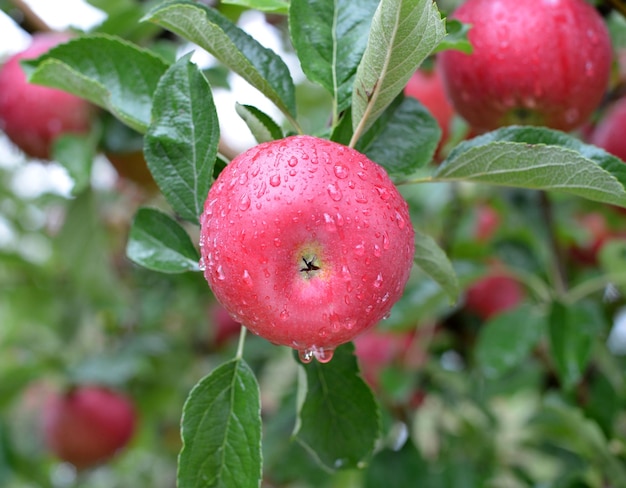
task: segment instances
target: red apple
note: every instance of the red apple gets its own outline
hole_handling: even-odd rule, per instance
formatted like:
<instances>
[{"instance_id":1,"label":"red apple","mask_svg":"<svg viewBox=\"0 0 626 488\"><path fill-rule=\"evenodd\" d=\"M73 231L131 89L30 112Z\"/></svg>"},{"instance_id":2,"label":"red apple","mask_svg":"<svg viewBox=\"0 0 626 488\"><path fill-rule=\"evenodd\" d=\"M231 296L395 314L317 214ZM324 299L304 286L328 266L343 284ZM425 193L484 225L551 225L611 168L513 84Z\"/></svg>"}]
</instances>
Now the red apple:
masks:
<instances>
[{"instance_id":1,"label":"red apple","mask_svg":"<svg viewBox=\"0 0 626 488\"><path fill-rule=\"evenodd\" d=\"M58 32L34 33L30 46L25 50L10 57L0 70L0 129L4 131L11 141L29 156L41 159L50 159L52 144L59 135L66 133L86 133L90 130L94 107L85 100L60 90L33 84L28 82L20 64L20 60L36 58L57 45L71 39L71 34Z\"/></svg>"},{"instance_id":2,"label":"red apple","mask_svg":"<svg viewBox=\"0 0 626 488\"><path fill-rule=\"evenodd\" d=\"M472 55L450 50L439 53L439 61L446 90L456 110L474 128L480 132L512 124L542 125L566 131L574 129L585 122L600 103L609 83L612 55L611 43L605 22L596 10L584 0L466 0L451 17L472 25L468 35L474 49Z\"/></svg>"},{"instance_id":3,"label":"red apple","mask_svg":"<svg viewBox=\"0 0 626 488\"><path fill-rule=\"evenodd\" d=\"M354 339L355 353L359 361L362 376L373 389L378 387L380 373L384 368L394 364L402 365L405 357L410 348L415 336L413 333L400 333L380 330L373 328L368 330Z\"/></svg>"},{"instance_id":4,"label":"red apple","mask_svg":"<svg viewBox=\"0 0 626 488\"><path fill-rule=\"evenodd\" d=\"M416 71L410 79L406 86L404 91L405 95L413 97L420 101L437 121L441 129L442 133L438 148L438 152L448 138L451 121L454 115L454 110L444 89L439 70L435 64L435 68L429 71L421 70Z\"/></svg>"},{"instance_id":5,"label":"red apple","mask_svg":"<svg viewBox=\"0 0 626 488\"><path fill-rule=\"evenodd\" d=\"M490 240L499 228L500 224L500 214L489 204L484 203L477 206L476 211L476 218L475 237L478 242L486 242Z\"/></svg>"},{"instance_id":6,"label":"red apple","mask_svg":"<svg viewBox=\"0 0 626 488\"><path fill-rule=\"evenodd\" d=\"M522 302L526 296L525 290L520 283L503 269L496 267L488 272L487 274L470 285L466 292L465 308L482 319L487 320L494 317L507 310L514 308Z\"/></svg>"},{"instance_id":7,"label":"red apple","mask_svg":"<svg viewBox=\"0 0 626 488\"><path fill-rule=\"evenodd\" d=\"M334 142L310 136L294 136L258 145L235 158L220 174L209 192L201 220L201 246L205 277L218 300L234 318L250 330L274 343L298 349L304 362L315 357L322 362L330 360L335 347L350 340L382 319L401 296L412 266L414 250L414 233L406 203L382 167L355 150Z\"/></svg>"},{"instance_id":8,"label":"red apple","mask_svg":"<svg viewBox=\"0 0 626 488\"><path fill-rule=\"evenodd\" d=\"M603 116L593 131L590 142L595 145L600 147L624 161L626 161L626 96L616 101L607 111Z\"/></svg>"},{"instance_id":9,"label":"red apple","mask_svg":"<svg viewBox=\"0 0 626 488\"><path fill-rule=\"evenodd\" d=\"M224 345L232 339L239 336L241 328L241 324L232 318L228 311L223 306L216 302L210 309L210 317L213 330L213 341L216 346L220 347Z\"/></svg>"},{"instance_id":10,"label":"red apple","mask_svg":"<svg viewBox=\"0 0 626 488\"><path fill-rule=\"evenodd\" d=\"M48 447L59 459L71 463L78 469L86 468L108 460L120 449L127 445L135 429L135 414L133 405L129 399L117 392L98 386L78 386L63 394L54 396L45 407L43 415L43 429L45 442Z\"/></svg>"},{"instance_id":11,"label":"red apple","mask_svg":"<svg viewBox=\"0 0 626 488\"><path fill-rule=\"evenodd\" d=\"M569 253L573 261L579 265L594 266L598 264L598 255L605 242L613 237L617 237L617 234L610 228L604 215L599 212L590 212L579 216L576 219L580 227L586 234L585 242L571 246Z\"/></svg>"}]
</instances>

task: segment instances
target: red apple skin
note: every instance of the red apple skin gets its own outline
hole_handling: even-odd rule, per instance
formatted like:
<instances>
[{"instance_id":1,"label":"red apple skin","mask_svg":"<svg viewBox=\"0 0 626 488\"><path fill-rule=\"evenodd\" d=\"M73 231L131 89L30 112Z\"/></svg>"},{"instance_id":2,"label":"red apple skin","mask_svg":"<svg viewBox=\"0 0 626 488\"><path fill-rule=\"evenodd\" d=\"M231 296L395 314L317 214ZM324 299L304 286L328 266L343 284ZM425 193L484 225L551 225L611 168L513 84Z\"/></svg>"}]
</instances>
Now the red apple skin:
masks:
<instances>
[{"instance_id":1,"label":"red apple skin","mask_svg":"<svg viewBox=\"0 0 626 488\"><path fill-rule=\"evenodd\" d=\"M483 320L488 320L498 315L507 310L514 308L522 302L526 296L525 290L519 282L508 274L503 270L492 270L486 275L475 282L467 289L466 295L465 308L476 315Z\"/></svg>"},{"instance_id":2,"label":"red apple skin","mask_svg":"<svg viewBox=\"0 0 626 488\"><path fill-rule=\"evenodd\" d=\"M78 386L63 394L55 395L47 404L43 414L43 429L45 444L59 459L71 463L78 469L88 468L107 460L128 443L134 433L136 418L133 405L129 399L117 392L98 386Z\"/></svg>"},{"instance_id":3,"label":"red apple skin","mask_svg":"<svg viewBox=\"0 0 626 488\"><path fill-rule=\"evenodd\" d=\"M483 243L491 240L499 228L501 224L500 214L490 205L485 203L478 206L476 210L476 219L475 236L476 240Z\"/></svg>"},{"instance_id":4,"label":"red apple skin","mask_svg":"<svg viewBox=\"0 0 626 488\"><path fill-rule=\"evenodd\" d=\"M85 100L63 91L29 83L20 64L20 60L36 58L57 45L71 39L71 34L58 32L33 34L31 45L25 50L10 57L0 69L0 129L4 131L11 141L30 157L50 160L53 141L60 135L66 133L85 133L90 130L94 107Z\"/></svg>"},{"instance_id":5,"label":"red apple skin","mask_svg":"<svg viewBox=\"0 0 626 488\"><path fill-rule=\"evenodd\" d=\"M415 98L423 104L437 121L441 129L442 134L438 150L447 141L449 134L449 129L451 121L454 115L454 109L451 104L445 91L439 70L436 65L434 69L429 71L421 70L416 71L410 79L406 86L404 91L405 95Z\"/></svg>"},{"instance_id":6,"label":"red apple skin","mask_svg":"<svg viewBox=\"0 0 626 488\"><path fill-rule=\"evenodd\" d=\"M590 142L595 145L602 148L608 152L626 162L626 97L618 100L609 108L593 131Z\"/></svg>"},{"instance_id":7,"label":"red apple skin","mask_svg":"<svg viewBox=\"0 0 626 488\"><path fill-rule=\"evenodd\" d=\"M606 25L597 11L584 0L468 0L455 11L451 17L472 25L468 36L474 48L472 55L450 50L440 53L439 60L445 87L456 110L479 133L512 124L544 125L556 129L568 131L582 125L599 105L609 83L612 55L611 43Z\"/></svg>"},{"instance_id":8,"label":"red apple skin","mask_svg":"<svg viewBox=\"0 0 626 488\"><path fill-rule=\"evenodd\" d=\"M401 296L412 266L414 250L414 235L407 204L382 168L355 150L333 142L310 136L294 136L258 145L235 158L221 173L209 192L202 217L200 242L205 277L217 299L235 319L253 332L276 344L285 345L299 350L303 360L329 361L335 347L350 340L382 319Z\"/></svg>"}]
</instances>

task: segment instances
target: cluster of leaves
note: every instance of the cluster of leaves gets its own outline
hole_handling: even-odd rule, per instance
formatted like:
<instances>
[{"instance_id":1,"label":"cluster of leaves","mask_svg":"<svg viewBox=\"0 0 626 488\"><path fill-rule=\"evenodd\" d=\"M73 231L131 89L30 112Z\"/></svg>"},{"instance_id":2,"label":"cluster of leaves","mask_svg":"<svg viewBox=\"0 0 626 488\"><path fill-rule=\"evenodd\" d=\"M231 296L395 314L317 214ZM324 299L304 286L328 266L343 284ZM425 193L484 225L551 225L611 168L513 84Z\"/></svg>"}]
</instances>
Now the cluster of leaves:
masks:
<instances>
[{"instance_id":1,"label":"cluster of leaves","mask_svg":"<svg viewBox=\"0 0 626 488\"><path fill-rule=\"evenodd\" d=\"M477 376L461 379L469 371L434 362L421 372L420 380L442 394L430 397L414 424L380 406L360 376L352 345L340 346L330 364L300 364L297 395L287 395L275 418L292 425L266 425L270 442L262 444L261 392L254 370L243 357L243 348L194 386L184 406L182 425L183 446L178 463L179 486L258 486L262 478L298 476L294 474L267 472L281 456L288 459L311 455L324 470L310 474L325 481L336 470L365 478L366 486L408 486L406 480L424 480L427 486L458 486L462 476L475 487L488 480L515 478L520 484L558 474L565 480L583 480L592 485L607 476L617 485L626 483L626 472L607 441L624 388L615 372L619 367L609 359L596 366L603 374L589 385L612 392L611 415L602 419L581 410L560 398L539 399L531 394L510 401L510 406L537 412L531 428L543 445L529 447L518 460L504 439L490 439L490 434L510 435L516 448L528 441L517 426L501 429L507 418L494 405L502 392L517 386L524 392L540 391L544 365L533 356L528 369L521 366L548 343L549 370L570 397L589 372L593 350L603 345L598 338L606 328L597 302L580 301L598 290L582 280L579 288L557 289L546 272L551 255L538 251L545 261L520 258L519 239L500 242L497 249L525 278L539 299L488 322L479 334L471 360ZM251 1L229 3L287 16L290 37L306 78L321 85L332 97L330 124L317 135L355 147L383 166L408 196L417 233L416 273L385 327L393 330L414 327L416 315L422 320L445 318L476 270L467 264L476 255L436 242L442 229L430 228L423 219L430 188L458 188L457 182L489 184L510 195L525 195L528 190L548 191L559 198L580 197L594 202L626 207L626 168L622 161L569 135L543 128L508 127L456 145L439 167L430 164L441 132L422 104L401 94L408 79L427 57L441 49L468 49L464 26L446 21L430 0L334 1L329 0ZM199 254L186 225L197 225L209 187L227 160L218 152L220 133L211 85L203 71L186 55L174 60L119 35L94 32L71 41L24 65L32 82L57 87L86 98L144 136L144 151L148 165L170 209L142 208L136 213L125 250L130 259L145 268L163 273L199 272ZM258 142L276 139L301 130L294 83L285 62L217 10L198 2L175 0L158 4L140 19L141 25L156 26L204 49L270 99L285 117L285 127L251 104L236 108ZM273 429L288 436L290 427L300 447L286 453L271 442ZM84 165L66 164L75 181L87 182L92 153L82 150ZM538 463L539 451L567 451L563 462ZM450 448L437 443L459 437L466 441ZM591 277L606 286L609 275Z\"/></svg>"}]
</instances>

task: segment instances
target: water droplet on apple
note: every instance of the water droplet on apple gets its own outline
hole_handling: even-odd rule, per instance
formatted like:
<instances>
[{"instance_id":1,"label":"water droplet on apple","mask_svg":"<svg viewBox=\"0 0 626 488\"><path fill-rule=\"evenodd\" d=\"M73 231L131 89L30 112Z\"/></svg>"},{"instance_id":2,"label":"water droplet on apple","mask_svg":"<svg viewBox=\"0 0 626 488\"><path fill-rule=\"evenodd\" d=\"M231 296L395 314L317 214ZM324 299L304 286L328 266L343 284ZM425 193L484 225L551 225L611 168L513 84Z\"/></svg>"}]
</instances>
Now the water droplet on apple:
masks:
<instances>
[{"instance_id":1,"label":"water droplet on apple","mask_svg":"<svg viewBox=\"0 0 626 488\"><path fill-rule=\"evenodd\" d=\"M347 178L349 172L348 171L346 167L340 164L336 164L334 167L334 173L336 177L340 179L344 179Z\"/></svg>"},{"instance_id":2,"label":"water droplet on apple","mask_svg":"<svg viewBox=\"0 0 626 488\"><path fill-rule=\"evenodd\" d=\"M379 288L382 286L383 278L381 273L378 273L378 274L373 284L373 285L375 288Z\"/></svg>"},{"instance_id":3,"label":"water droplet on apple","mask_svg":"<svg viewBox=\"0 0 626 488\"><path fill-rule=\"evenodd\" d=\"M282 243L280 239L281 238L275 238L273 241L275 247L281 247Z\"/></svg>"},{"instance_id":4,"label":"water droplet on apple","mask_svg":"<svg viewBox=\"0 0 626 488\"><path fill-rule=\"evenodd\" d=\"M288 319L290 314L289 313L286 309L284 309L280 312L279 317L283 320L284 320Z\"/></svg>"},{"instance_id":5,"label":"water droplet on apple","mask_svg":"<svg viewBox=\"0 0 626 488\"><path fill-rule=\"evenodd\" d=\"M222 265L219 265L216 270L217 279L221 281L225 280L226 278L225 274L224 273Z\"/></svg>"},{"instance_id":6,"label":"water droplet on apple","mask_svg":"<svg viewBox=\"0 0 626 488\"><path fill-rule=\"evenodd\" d=\"M365 244L362 240L361 243L357 244L355 247L355 253L359 256L363 256L365 253Z\"/></svg>"},{"instance_id":7,"label":"water droplet on apple","mask_svg":"<svg viewBox=\"0 0 626 488\"><path fill-rule=\"evenodd\" d=\"M356 324L356 322L352 319L348 319L344 324L345 329L350 330L352 330Z\"/></svg>"},{"instance_id":8,"label":"water droplet on apple","mask_svg":"<svg viewBox=\"0 0 626 488\"><path fill-rule=\"evenodd\" d=\"M396 212L396 222L399 228L400 229L404 229L406 224L405 220L399 212Z\"/></svg>"},{"instance_id":9,"label":"water droplet on apple","mask_svg":"<svg viewBox=\"0 0 626 488\"><path fill-rule=\"evenodd\" d=\"M328 336L328 332L326 328L320 328L318 332L319 337L322 338L322 339L327 337Z\"/></svg>"},{"instance_id":10,"label":"water droplet on apple","mask_svg":"<svg viewBox=\"0 0 626 488\"><path fill-rule=\"evenodd\" d=\"M247 173L242 173L239 178L239 184L244 185L248 182L248 177Z\"/></svg>"},{"instance_id":11,"label":"water droplet on apple","mask_svg":"<svg viewBox=\"0 0 626 488\"><path fill-rule=\"evenodd\" d=\"M383 234L383 249L388 250L390 247L390 242L389 237L387 232L385 231Z\"/></svg>"},{"instance_id":12,"label":"water droplet on apple","mask_svg":"<svg viewBox=\"0 0 626 488\"><path fill-rule=\"evenodd\" d=\"M267 188L265 183L266 182L262 181L259 186L259 188L257 192L257 198L261 198L265 193Z\"/></svg>"},{"instance_id":13,"label":"water droplet on apple","mask_svg":"<svg viewBox=\"0 0 626 488\"><path fill-rule=\"evenodd\" d=\"M344 281L351 281L352 279L351 273L348 266L344 264L343 266L342 264L341 274Z\"/></svg>"},{"instance_id":14,"label":"water droplet on apple","mask_svg":"<svg viewBox=\"0 0 626 488\"><path fill-rule=\"evenodd\" d=\"M279 174L275 174L271 176L269 180L271 186L276 187L278 187L279 186L281 182L281 178Z\"/></svg>"},{"instance_id":15,"label":"water droplet on apple","mask_svg":"<svg viewBox=\"0 0 626 488\"><path fill-rule=\"evenodd\" d=\"M336 232L336 226L333 217L326 213L323 214L326 227L326 229L330 232Z\"/></svg>"},{"instance_id":16,"label":"water droplet on apple","mask_svg":"<svg viewBox=\"0 0 626 488\"><path fill-rule=\"evenodd\" d=\"M203 257L201 257L198 264L198 267L200 271L205 271L206 267L206 265Z\"/></svg>"},{"instance_id":17,"label":"water droplet on apple","mask_svg":"<svg viewBox=\"0 0 626 488\"><path fill-rule=\"evenodd\" d=\"M387 201L390 197L389 191L386 188L378 186L375 186L375 188L379 196L383 201Z\"/></svg>"},{"instance_id":18,"label":"water droplet on apple","mask_svg":"<svg viewBox=\"0 0 626 488\"><path fill-rule=\"evenodd\" d=\"M382 252L379 245L377 244L375 244L374 247L374 256L379 257L381 256Z\"/></svg>"},{"instance_id":19,"label":"water droplet on apple","mask_svg":"<svg viewBox=\"0 0 626 488\"><path fill-rule=\"evenodd\" d=\"M242 195L242 196L239 203L239 208L242 212L243 211L247 210L250 206L251 204L251 200L248 194L246 193Z\"/></svg>"},{"instance_id":20,"label":"water droplet on apple","mask_svg":"<svg viewBox=\"0 0 626 488\"><path fill-rule=\"evenodd\" d=\"M292 156L288 161L288 165L293 168L294 167L298 164L299 161L298 160L295 156Z\"/></svg>"},{"instance_id":21,"label":"water droplet on apple","mask_svg":"<svg viewBox=\"0 0 626 488\"><path fill-rule=\"evenodd\" d=\"M242 278L242 280L247 286L251 287L253 283L252 279L248 271L249 270L244 270Z\"/></svg>"},{"instance_id":22,"label":"water droplet on apple","mask_svg":"<svg viewBox=\"0 0 626 488\"><path fill-rule=\"evenodd\" d=\"M359 203L366 203L368 202L367 198L362 192L358 191L355 194L355 201Z\"/></svg>"},{"instance_id":23,"label":"water droplet on apple","mask_svg":"<svg viewBox=\"0 0 626 488\"><path fill-rule=\"evenodd\" d=\"M337 202L341 200L343 195L341 191L336 183L332 183L327 186L327 191L330 197L333 201Z\"/></svg>"}]
</instances>

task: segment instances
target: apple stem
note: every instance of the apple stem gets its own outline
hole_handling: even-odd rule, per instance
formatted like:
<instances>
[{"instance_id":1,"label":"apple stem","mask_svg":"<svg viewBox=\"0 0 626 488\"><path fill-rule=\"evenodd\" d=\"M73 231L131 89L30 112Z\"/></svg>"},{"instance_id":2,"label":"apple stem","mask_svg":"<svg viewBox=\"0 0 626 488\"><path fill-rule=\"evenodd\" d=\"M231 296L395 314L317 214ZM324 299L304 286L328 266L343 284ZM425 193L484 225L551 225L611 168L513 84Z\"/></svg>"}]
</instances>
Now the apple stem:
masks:
<instances>
[{"instance_id":1,"label":"apple stem","mask_svg":"<svg viewBox=\"0 0 626 488\"><path fill-rule=\"evenodd\" d=\"M242 359L243 355L243 351L247 332L247 329L243 324L240 330L240 334L236 353L236 359Z\"/></svg>"}]
</instances>

